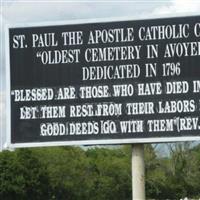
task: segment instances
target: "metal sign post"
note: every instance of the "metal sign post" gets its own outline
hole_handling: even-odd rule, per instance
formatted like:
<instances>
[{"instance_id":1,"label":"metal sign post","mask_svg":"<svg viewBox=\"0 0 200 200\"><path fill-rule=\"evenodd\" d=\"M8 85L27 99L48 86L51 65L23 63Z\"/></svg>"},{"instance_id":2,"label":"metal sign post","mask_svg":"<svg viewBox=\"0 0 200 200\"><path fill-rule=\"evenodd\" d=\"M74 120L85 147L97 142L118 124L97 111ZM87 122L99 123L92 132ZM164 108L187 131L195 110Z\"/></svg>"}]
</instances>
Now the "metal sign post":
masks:
<instances>
[{"instance_id":1,"label":"metal sign post","mask_svg":"<svg viewBox=\"0 0 200 200\"><path fill-rule=\"evenodd\" d=\"M133 144L132 147L132 199L135 200L145 200L145 171L144 154L144 144Z\"/></svg>"}]
</instances>

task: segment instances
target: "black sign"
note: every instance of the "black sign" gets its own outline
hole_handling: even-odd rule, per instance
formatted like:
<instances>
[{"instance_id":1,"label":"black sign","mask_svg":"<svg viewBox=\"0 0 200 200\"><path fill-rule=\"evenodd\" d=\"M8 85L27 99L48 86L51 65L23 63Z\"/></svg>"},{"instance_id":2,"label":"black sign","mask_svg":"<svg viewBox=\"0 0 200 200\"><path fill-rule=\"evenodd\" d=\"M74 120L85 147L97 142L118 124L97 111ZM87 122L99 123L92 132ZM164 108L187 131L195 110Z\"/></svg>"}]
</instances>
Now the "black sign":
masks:
<instances>
[{"instance_id":1,"label":"black sign","mask_svg":"<svg viewBox=\"0 0 200 200\"><path fill-rule=\"evenodd\" d=\"M16 27L9 27L9 50L11 97L11 144L20 146L27 145L27 146L56 144L104 144L123 143L177 141L198 139L200 135L200 100L199 96L200 92L200 15L191 17L183 17L132 21L100 22L88 22L75 24Z\"/></svg>"}]
</instances>

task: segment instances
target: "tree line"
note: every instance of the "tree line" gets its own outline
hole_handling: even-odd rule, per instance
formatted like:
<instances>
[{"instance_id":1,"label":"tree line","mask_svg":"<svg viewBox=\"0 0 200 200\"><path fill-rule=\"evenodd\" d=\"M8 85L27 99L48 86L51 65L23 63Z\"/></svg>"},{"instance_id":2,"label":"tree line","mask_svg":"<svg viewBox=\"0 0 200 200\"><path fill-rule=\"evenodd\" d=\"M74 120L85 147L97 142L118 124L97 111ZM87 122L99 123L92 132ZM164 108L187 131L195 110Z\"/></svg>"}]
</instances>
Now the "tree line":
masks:
<instances>
[{"instance_id":1,"label":"tree line","mask_svg":"<svg viewBox=\"0 0 200 200\"><path fill-rule=\"evenodd\" d=\"M102 147L83 148L81 147L54 147L38 148L18 149L12 152L6 151L0 153L0 199L9 200L73 200L132 200L131 171L131 146L126 145L124 146L118 146L110 148ZM147 199L178 199L186 197L200 199L200 145L195 146L191 146L191 143L178 143L176 144L168 144L168 156L160 156L156 151L156 146L149 145L145 145L145 159L146 181L146 193Z\"/></svg>"}]
</instances>

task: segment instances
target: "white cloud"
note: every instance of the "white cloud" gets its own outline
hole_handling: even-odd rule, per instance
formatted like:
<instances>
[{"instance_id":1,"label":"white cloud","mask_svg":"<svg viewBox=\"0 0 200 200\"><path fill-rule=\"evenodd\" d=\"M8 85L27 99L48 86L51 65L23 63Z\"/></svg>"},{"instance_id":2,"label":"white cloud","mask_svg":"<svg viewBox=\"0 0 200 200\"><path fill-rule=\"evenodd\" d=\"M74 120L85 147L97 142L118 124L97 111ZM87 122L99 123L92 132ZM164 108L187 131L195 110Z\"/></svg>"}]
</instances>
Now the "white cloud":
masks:
<instances>
[{"instance_id":1,"label":"white cloud","mask_svg":"<svg viewBox=\"0 0 200 200\"><path fill-rule=\"evenodd\" d=\"M153 1L140 1L142 2L136 1L104 1L106 0L98 1L92 1L92 0L84 2L85 1L63 1L65 0L59 1L52 0L44 1L38 1L40 0L34 1L18 1L14 1L10 3L4 3L3 10L3 14L4 18L13 23L18 22L29 22L61 20L92 18L120 17L132 16L132 18L137 17L144 17L153 10L158 7L168 4L167 1L159 1L161 2Z\"/></svg>"},{"instance_id":2,"label":"white cloud","mask_svg":"<svg viewBox=\"0 0 200 200\"><path fill-rule=\"evenodd\" d=\"M188 15L195 13L199 13L200 11L200 1L198 0L171 0L171 2L170 4L166 6L162 6L157 8L153 11L153 14L157 15L170 14L175 15L179 15L190 14Z\"/></svg>"},{"instance_id":3,"label":"white cloud","mask_svg":"<svg viewBox=\"0 0 200 200\"><path fill-rule=\"evenodd\" d=\"M3 16L9 21L13 23L20 22L28 22L39 21L43 20L48 21L53 19L56 20L63 18L72 18L76 17L77 12L80 16L85 14L84 13L90 12L89 7L85 4L81 4L81 7L79 7L79 3L58 3L54 2L48 3L49 4L42 2L43 3L38 3L31 1L33 2L16 2L16 3L9 6L5 6L3 10ZM76 11L75 13L75 9L76 7Z\"/></svg>"}]
</instances>

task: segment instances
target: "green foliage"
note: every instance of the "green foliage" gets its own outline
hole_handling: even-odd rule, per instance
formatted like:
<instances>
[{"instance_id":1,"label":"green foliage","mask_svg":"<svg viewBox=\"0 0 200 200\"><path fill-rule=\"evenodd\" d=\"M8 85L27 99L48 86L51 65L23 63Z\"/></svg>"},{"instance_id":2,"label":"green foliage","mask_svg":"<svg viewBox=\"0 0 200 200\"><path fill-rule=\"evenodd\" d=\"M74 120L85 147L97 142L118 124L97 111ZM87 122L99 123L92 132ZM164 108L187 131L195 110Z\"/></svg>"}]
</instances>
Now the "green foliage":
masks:
<instances>
[{"instance_id":1,"label":"green foliage","mask_svg":"<svg viewBox=\"0 0 200 200\"><path fill-rule=\"evenodd\" d=\"M24 149L18 150L14 152L5 152L0 154L0 184L1 182L0 189L0 199L22 199L20 200L27 199L33 200L48 198L49 194L48 180L48 176L44 167L40 164L38 160L33 154L31 150Z\"/></svg>"},{"instance_id":2,"label":"green foliage","mask_svg":"<svg viewBox=\"0 0 200 200\"><path fill-rule=\"evenodd\" d=\"M131 188L130 165L130 159L127 159L126 154L123 150L119 149L91 148L86 151L80 148L76 147L65 147L59 148L43 148L35 150L35 151L43 165L48 166L47 169L50 179L50 183L52 187L52 199L66 200L75 200L79 199L84 200L98 200L107 199L105 200L113 199L113 195L116 196L116 200L127 199L131 199Z\"/></svg>"},{"instance_id":3,"label":"green foliage","mask_svg":"<svg viewBox=\"0 0 200 200\"><path fill-rule=\"evenodd\" d=\"M131 199L131 175L130 177L131 171L130 162L127 162L126 155L124 151L120 149L107 149L101 148L99 149L92 149L87 151L87 157L88 155L90 161L91 171L93 175L92 187L92 191L90 197L91 200L113 199L113 195L114 196L116 200L127 199Z\"/></svg>"},{"instance_id":4,"label":"green foliage","mask_svg":"<svg viewBox=\"0 0 200 200\"><path fill-rule=\"evenodd\" d=\"M57 147L45 148L23 149L12 152L7 151L0 153L0 199L7 200L41 200L114 200L131 200L131 146L127 145L125 146L110 148L91 148L87 149L78 147ZM158 157L153 146L149 145L145 145L146 194L149 199L178 199L186 197L195 198L200 198L200 146L192 148L184 142L183 144L169 145L170 156L164 158Z\"/></svg>"},{"instance_id":5,"label":"green foliage","mask_svg":"<svg viewBox=\"0 0 200 200\"><path fill-rule=\"evenodd\" d=\"M19 161L17 158L16 153L6 152L0 154L0 181L1 185L0 192L0 199L7 199L11 200L15 198L16 199L22 199L24 196L24 179L22 173L21 175L22 169L22 165L20 165Z\"/></svg>"}]
</instances>

